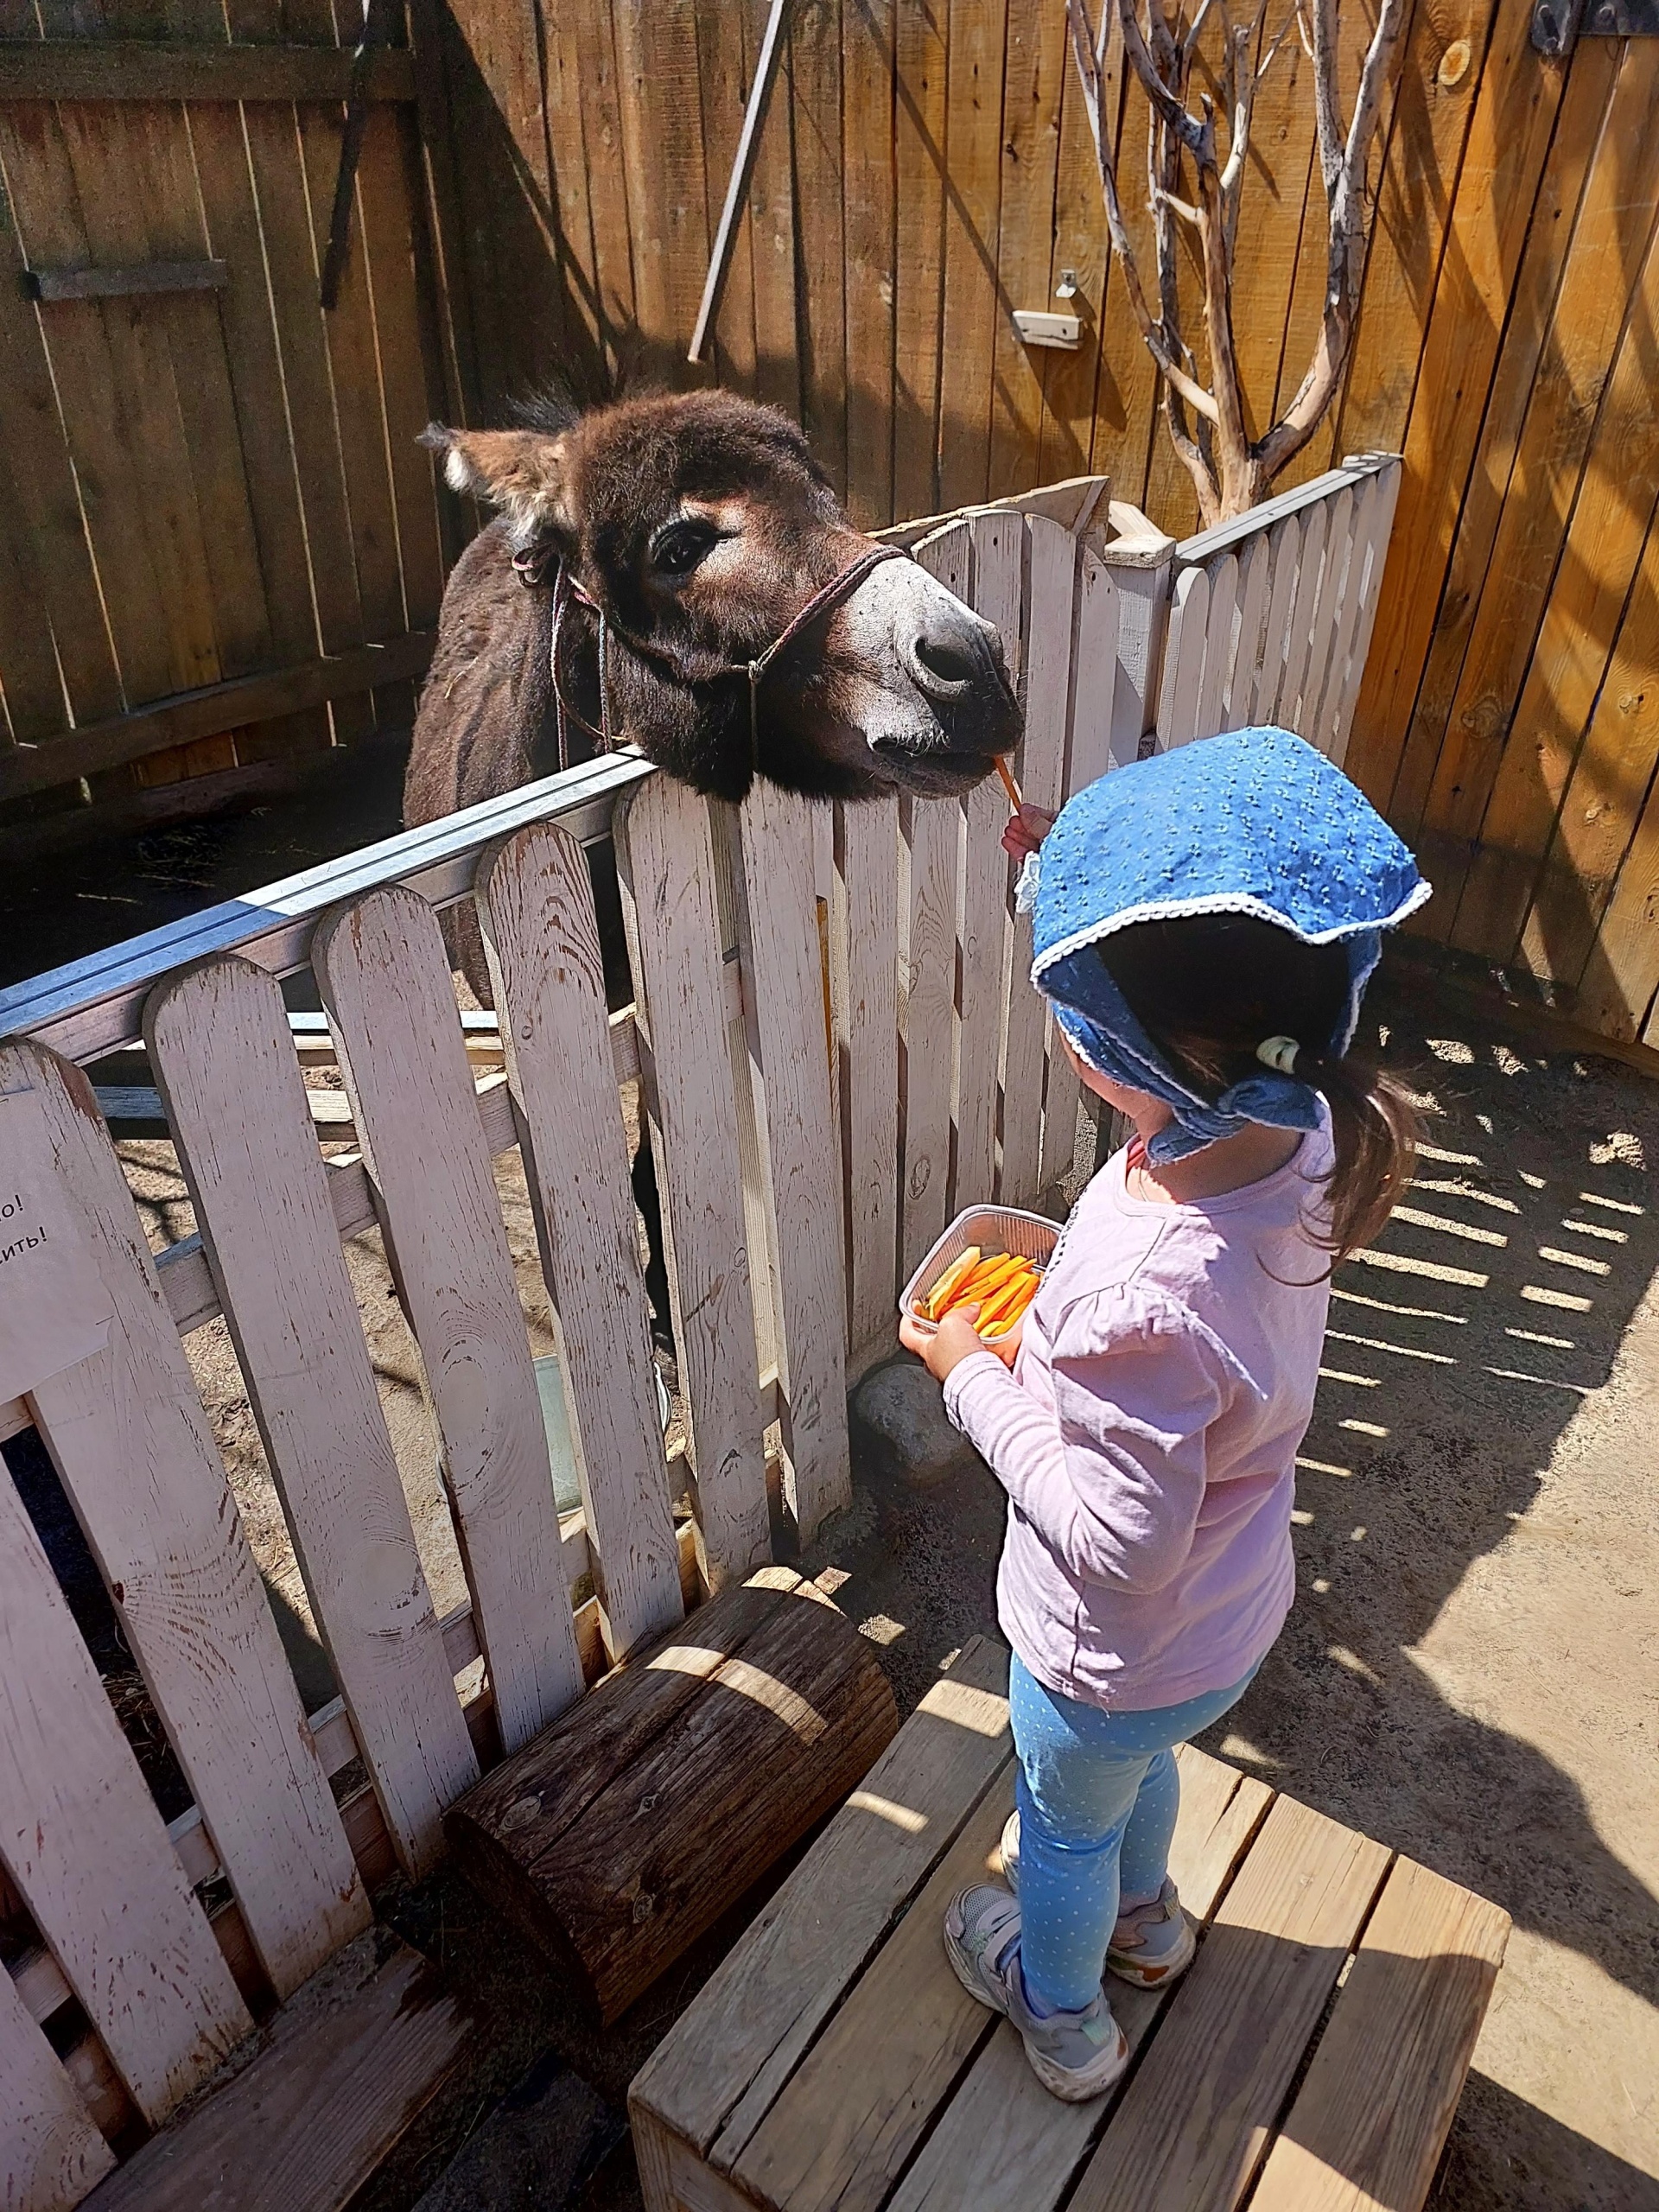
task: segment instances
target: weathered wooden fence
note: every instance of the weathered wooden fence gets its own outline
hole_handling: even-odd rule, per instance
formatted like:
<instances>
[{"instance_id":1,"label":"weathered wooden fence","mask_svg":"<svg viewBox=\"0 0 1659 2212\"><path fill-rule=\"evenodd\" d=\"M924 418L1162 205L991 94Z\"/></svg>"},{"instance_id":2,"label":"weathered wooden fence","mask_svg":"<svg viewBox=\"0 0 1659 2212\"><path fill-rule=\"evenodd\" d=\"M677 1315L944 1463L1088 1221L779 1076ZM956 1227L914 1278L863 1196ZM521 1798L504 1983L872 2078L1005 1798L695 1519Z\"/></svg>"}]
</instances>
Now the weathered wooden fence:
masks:
<instances>
[{"instance_id":1,"label":"weathered wooden fence","mask_svg":"<svg viewBox=\"0 0 1659 2212\"><path fill-rule=\"evenodd\" d=\"M1071 1166L1080 1104L1027 978L1030 924L1013 911L999 792L824 809L759 786L739 814L613 754L0 995L0 1291L1 1436L36 1429L86 1540L192 1802L164 1823L16 1487L0 1471L0 2170L21 2212L77 2202L138 2120L156 2125L279 1999L365 1923L375 1883L434 1863L444 1810L490 1760L527 1739L606 1667L771 1554L782 1522L806 1541L850 1498L846 1382L892 1343L896 1287L957 1206L982 1198L1033 1203ZM1042 805L1155 741L1182 742L1294 697L1334 749L1369 627L1397 463L1356 463L1289 514L1177 548L1092 479L903 531L929 569L999 624L1028 717L1017 772ZM306 1714L181 1338L222 1315L339 1695ZM378 1228L418 1352L467 1596L443 1618L433 1600L342 1244ZM188 1182L197 1232L153 1252L80 1066L142 1045ZM684 1440L669 1452L658 1402L619 1082L637 1080L663 1195ZM562 1520L496 1169L516 1152L529 1188L582 1504ZM495 980L494 1068L479 1072L441 939L438 909L475 900ZM636 997L608 1018L585 843L614 841ZM326 1048L337 1058L356 1150L324 1155L325 1137L301 1064ZM289 1015L280 979L314 977L330 1038Z\"/></svg>"},{"instance_id":2,"label":"weathered wooden fence","mask_svg":"<svg viewBox=\"0 0 1659 2212\"><path fill-rule=\"evenodd\" d=\"M392 46L353 65L362 10L321 0L168 7L105 0L95 9L48 3L0 13L0 817L11 821L205 774L249 788L276 761L408 723L441 597L443 568L430 459L414 442L443 401L438 304L421 186L415 58L397 24ZM335 302L321 300L348 96L363 103L347 253Z\"/></svg>"}]
</instances>

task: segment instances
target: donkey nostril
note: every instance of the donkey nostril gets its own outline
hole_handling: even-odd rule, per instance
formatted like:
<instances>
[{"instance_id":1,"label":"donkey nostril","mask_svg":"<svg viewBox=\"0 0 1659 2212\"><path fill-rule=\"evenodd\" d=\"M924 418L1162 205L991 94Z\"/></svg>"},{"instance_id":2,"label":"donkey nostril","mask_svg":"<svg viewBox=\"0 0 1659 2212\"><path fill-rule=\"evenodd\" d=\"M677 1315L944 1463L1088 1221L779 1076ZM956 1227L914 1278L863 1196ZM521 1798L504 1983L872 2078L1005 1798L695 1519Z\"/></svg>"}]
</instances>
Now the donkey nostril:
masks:
<instances>
[{"instance_id":1,"label":"donkey nostril","mask_svg":"<svg viewBox=\"0 0 1659 2212\"><path fill-rule=\"evenodd\" d=\"M921 670L943 683L955 686L970 682L976 671L976 663L970 654L955 644L924 637L917 639L914 648L915 658Z\"/></svg>"}]
</instances>

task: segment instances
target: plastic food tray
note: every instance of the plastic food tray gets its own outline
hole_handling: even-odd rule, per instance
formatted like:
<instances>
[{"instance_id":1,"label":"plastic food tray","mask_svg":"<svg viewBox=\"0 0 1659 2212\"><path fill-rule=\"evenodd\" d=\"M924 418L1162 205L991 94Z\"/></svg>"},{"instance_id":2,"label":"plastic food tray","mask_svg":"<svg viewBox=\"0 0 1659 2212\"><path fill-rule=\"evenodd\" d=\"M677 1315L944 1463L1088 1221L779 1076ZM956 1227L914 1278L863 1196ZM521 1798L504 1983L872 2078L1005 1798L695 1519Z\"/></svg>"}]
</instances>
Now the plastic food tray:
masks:
<instances>
[{"instance_id":1,"label":"plastic food tray","mask_svg":"<svg viewBox=\"0 0 1659 2212\"><path fill-rule=\"evenodd\" d=\"M1047 1261L1059 1239L1059 1225L1042 1216L1000 1205L980 1205L961 1212L929 1250L903 1289L899 1306L900 1315L908 1315L924 1332L933 1332L938 1325L912 1312L913 1301L921 1292L931 1287L946 1268L971 1245L977 1244L1032 1259L1040 1264Z\"/></svg>"}]
</instances>

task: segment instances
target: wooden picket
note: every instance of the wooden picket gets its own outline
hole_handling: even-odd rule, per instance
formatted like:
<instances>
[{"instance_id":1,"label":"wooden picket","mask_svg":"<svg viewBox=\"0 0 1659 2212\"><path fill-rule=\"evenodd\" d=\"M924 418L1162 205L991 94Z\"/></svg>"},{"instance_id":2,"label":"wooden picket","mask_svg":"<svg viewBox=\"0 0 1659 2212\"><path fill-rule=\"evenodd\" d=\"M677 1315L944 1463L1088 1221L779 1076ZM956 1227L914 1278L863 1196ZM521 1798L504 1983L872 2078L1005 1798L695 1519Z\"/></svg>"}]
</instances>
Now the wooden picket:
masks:
<instances>
[{"instance_id":1,"label":"wooden picket","mask_svg":"<svg viewBox=\"0 0 1659 2212\"><path fill-rule=\"evenodd\" d=\"M844 1367L846 1316L840 1144L832 1109L813 858L814 832L807 802L758 782L745 807L741 835L745 896L743 944L753 984L756 1092L777 1296L778 1387L783 1432L785 1499L804 1544L829 1516L851 1503Z\"/></svg>"},{"instance_id":2,"label":"wooden picket","mask_svg":"<svg viewBox=\"0 0 1659 2212\"><path fill-rule=\"evenodd\" d=\"M946 1225L950 1179L950 1128L955 1057L955 973L957 920L957 824L955 810L906 798L900 800L900 818L907 851L907 909L901 957L900 1023L903 1041L901 1277L910 1272ZM969 533L967 523L956 523L922 544L917 556L933 575L962 597L968 594Z\"/></svg>"},{"instance_id":3,"label":"wooden picket","mask_svg":"<svg viewBox=\"0 0 1659 2212\"><path fill-rule=\"evenodd\" d=\"M999 841L1008 808L997 784L986 779L963 799L957 914L960 957L957 965L959 1018L955 1095L956 1141L954 1169L948 1211L988 1199L995 1194L998 1077L1007 1002L1008 866ZM972 604L1000 631L1011 679L1019 683L1022 654L1024 525L1017 513L988 512L973 517L969 527L973 554Z\"/></svg>"},{"instance_id":4,"label":"wooden picket","mask_svg":"<svg viewBox=\"0 0 1659 2212\"><path fill-rule=\"evenodd\" d=\"M411 1873L425 1870L442 1852L441 1815L477 1773L363 1337L278 984L245 962L227 958L204 963L156 989L145 1013L146 1038L228 1324L305 1583L398 1856Z\"/></svg>"},{"instance_id":5,"label":"wooden picket","mask_svg":"<svg viewBox=\"0 0 1659 2212\"><path fill-rule=\"evenodd\" d=\"M33 1091L72 1219L97 1265L113 1314L105 1350L37 1383L31 1395L36 1422L107 1584L119 1591L122 1625L215 1844L257 1956L278 1995L288 1995L368 1922L369 1908L325 1777L305 1729L295 1682L112 1146L78 1070L35 1047L0 1049L0 1090Z\"/></svg>"},{"instance_id":6,"label":"wooden picket","mask_svg":"<svg viewBox=\"0 0 1659 2212\"><path fill-rule=\"evenodd\" d=\"M624 1133L609 1054L601 957L587 865L579 842L550 823L527 829L486 853L479 868L478 896L545 1275L560 1329L561 1368L608 1648L615 1658L682 1617L683 1605Z\"/></svg>"},{"instance_id":7,"label":"wooden picket","mask_svg":"<svg viewBox=\"0 0 1659 2212\"><path fill-rule=\"evenodd\" d=\"M215 2067L253 2024L177 1859L35 1529L7 1472L0 1467L0 1863L46 1939L140 2112L156 2121Z\"/></svg>"},{"instance_id":8,"label":"wooden picket","mask_svg":"<svg viewBox=\"0 0 1659 2212\"><path fill-rule=\"evenodd\" d=\"M634 976L647 1116L657 1158L674 1329L687 1408L690 1462L696 1479L700 1563L705 1584L715 1590L770 1559L770 1533L762 1449L756 1334L732 1066L718 1046L727 1032L726 976L709 803L669 779L657 778L619 807L615 841Z\"/></svg>"},{"instance_id":9,"label":"wooden picket","mask_svg":"<svg viewBox=\"0 0 1659 2212\"><path fill-rule=\"evenodd\" d=\"M1019 784L1027 802L1053 812L1061 804L1065 776L1073 650L1077 549L1072 535L1046 516L1027 518L1028 592L1025 676L1026 735L1019 753ZM1002 1144L998 1192L1004 1203L1027 1206L1038 1194L1040 1183L1043 1103L1046 1071L1046 1008L1029 982L1033 949L1031 916L1013 912L1002 1072Z\"/></svg>"},{"instance_id":10,"label":"wooden picket","mask_svg":"<svg viewBox=\"0 0 1659 2212\"><path fill-rule=\"evenodd\" d=\"M364 1162L379 1195L389 1255L417 1344L442 1446L442 1464L505 1749L516 1750L580 1694L583 1681L571 1621L543 1419L519 1298L437 918L416 893L393 885L324 918L313 945L313 965L331 1022Z\"/></svg>"},{"instance_id":11,"label":"wooden picket","mask_svg":"<svg viewBox=\"0 0 1659 2212\"><path fill-rule=\"evenodd\" d=\"M890 1338L900 1206L894 1163L899 1156L899 805L889 798L842 809L838 874L840 888L834 919L836 944L843 948L838 1001L842 1135L847 1179L849 1350L853 1356Z\"/></svg>"}]
</instances>

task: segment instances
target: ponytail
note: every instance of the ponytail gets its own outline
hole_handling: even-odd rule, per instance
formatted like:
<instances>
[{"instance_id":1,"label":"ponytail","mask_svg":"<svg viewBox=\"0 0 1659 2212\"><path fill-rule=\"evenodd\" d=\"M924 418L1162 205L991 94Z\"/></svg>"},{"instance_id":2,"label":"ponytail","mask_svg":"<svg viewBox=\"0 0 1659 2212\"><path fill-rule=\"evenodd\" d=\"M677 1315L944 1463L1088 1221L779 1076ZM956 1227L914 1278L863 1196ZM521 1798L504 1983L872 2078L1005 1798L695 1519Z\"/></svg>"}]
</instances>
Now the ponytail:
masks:
<instances>
[{"instance_id":1,"label":"ponytail","mask_svg":"<svg viewBox=\"0 0 1659 2212\"><path fill-rule=\"evenodd\" d=\"M1373 1241L1408 1186L1414 1167L1421 1122L1409 1094L1395 1078L1349 1058L1326 1058L1303 1051L1298 1056L1295 1071L1324 1096L1331 1114L1334 1164L1325 1187L1329 1221L1322 1231L1309 1225L1311 1241L1332 1255L1333 1268Z\"/></svg>"}]
</instances>

